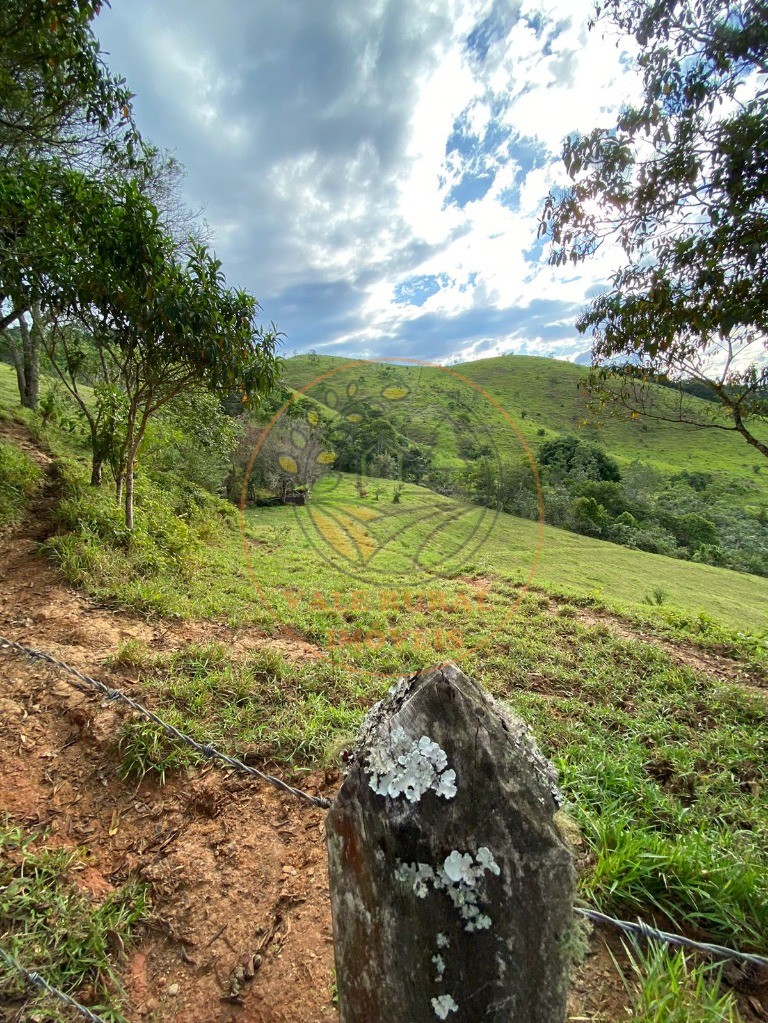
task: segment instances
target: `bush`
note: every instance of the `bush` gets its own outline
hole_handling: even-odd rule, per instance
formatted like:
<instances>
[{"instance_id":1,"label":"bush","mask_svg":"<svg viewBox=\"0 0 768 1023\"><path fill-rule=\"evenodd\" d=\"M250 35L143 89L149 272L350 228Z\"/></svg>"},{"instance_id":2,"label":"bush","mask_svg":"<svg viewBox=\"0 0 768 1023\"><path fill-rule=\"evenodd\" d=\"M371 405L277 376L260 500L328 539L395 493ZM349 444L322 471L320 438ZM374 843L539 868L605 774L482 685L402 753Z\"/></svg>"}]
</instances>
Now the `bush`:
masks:
<instances>
[{"instance_id":1,"label":"bush","mask_svg":"<svg viewBox=\"0 0 768 1023\"><path fill-rule=\"evenodd\" d=\"M620 482L621 476L618 463L595 444L582 441L575 437L565 436L544 442L539 449L539 462L541 466L546 466L553 478L563 478Z\"/></svg>"},{"instance_id":2,"label":"bush","mask_svg":"<svg viewBox=\"0 0 768 1023\"><path fill-rule=\"evenodd\" d=\"M67 495L57 509L58 525L70 535L53 537L46 547L61 563L65 574L71 581L82 584L89 580L97 585L107 580L153 577L166 571L187 573L197 564L200 547L200 533L210 517L203 509L214 502L217 508L222 504L203 492L198 509L196 528L178 514L173 492L165 494L147 479L138 479L136 490L137 513L133 532L126 529L123 513L110 491L85 485L81 480L69 481Z\"/></svg>"},{"instance_id":3,"label":"bush","mask_svg":"<svg viewBox=\"0 0 768 1023\"><path fill-rule=\"evenodd\" d=\"M572 502L571 511L575 530L585 535L598 537L603 535L606 529L608 520L603 507L593 497L578 497Z\"/></svg>"}]
</instances>

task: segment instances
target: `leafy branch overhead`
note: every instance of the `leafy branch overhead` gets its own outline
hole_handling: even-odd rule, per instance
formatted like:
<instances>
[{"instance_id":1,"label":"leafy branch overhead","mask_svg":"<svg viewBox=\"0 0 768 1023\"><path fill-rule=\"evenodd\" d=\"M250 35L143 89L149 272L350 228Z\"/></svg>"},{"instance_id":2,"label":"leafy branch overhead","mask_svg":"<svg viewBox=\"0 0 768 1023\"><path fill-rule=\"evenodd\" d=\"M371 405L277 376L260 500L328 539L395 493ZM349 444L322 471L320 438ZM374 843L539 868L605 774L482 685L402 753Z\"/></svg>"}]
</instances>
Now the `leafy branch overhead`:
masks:
<instances>
[{"instance_id":1,"label":"leafy branch overhead","mask_svg":"<svg viewBox=\"0 0 768 1023\"><path fill-rule=\"evenodd\" d=\"M726 415L699 424L734 430L767 457L768 444L752 424L768 415L768 85L768 4L763 0L608 0L597 7L597 23L634 38L642 84L642 100L622 110L615 124L565 140L563 162L573 183L566 191L548 195L539 230L552 239L551 262L558 266L587 259L609 238L620 245L626 261L578 322L579 330L593 333L593 385L637 412L655 414L641 398L642 385L654 377L704 381ZM691 421L687 408L682 404L676 419Z\"/></svg>"},{"instance_id":2,"label":"leafy branch overhead","mask_svg":"<svg viewBox=\"0 0 768 1023\"><path fill-rule=\"evenodd\" d=\"M81 157L90 149L108 150L114 155L121 150L132 152L139 138L131 114L132 95L124 81L108 70L91 27L92 19L108 4L97 0L5 0L0 7L0 159L4 162L22 155L53 153L71 159Z\"/></svg>"}]
</instances>

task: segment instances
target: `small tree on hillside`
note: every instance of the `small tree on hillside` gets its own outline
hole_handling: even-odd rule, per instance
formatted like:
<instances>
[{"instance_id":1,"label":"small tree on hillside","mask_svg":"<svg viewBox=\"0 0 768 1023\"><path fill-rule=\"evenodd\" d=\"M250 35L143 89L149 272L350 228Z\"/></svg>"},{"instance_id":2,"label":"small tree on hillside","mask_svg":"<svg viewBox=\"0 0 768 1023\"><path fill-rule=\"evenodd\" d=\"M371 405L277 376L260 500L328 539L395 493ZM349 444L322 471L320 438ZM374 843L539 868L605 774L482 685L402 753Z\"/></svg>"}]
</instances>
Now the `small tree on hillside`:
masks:
<instances>
[{"instance_id":1,"label":"small tree on hillside","mask_svg":"<svg viewBox=\"0 0 768 1023\"><path fill-rule=\"evenodd\" d=\"M127 528L133 526L133 474L136 456L151 417L187 388L200 384L222 393L239 392L245 401L269 390L275 382L279 365L274 353L278 338L275 328L265 329L255 323L258 302L246 292L227 288L219 261L203 246L193 244L187 259L178 259L176 242L161 228L155 207L131 180L98 180L65 168L57 168L57 189L44 191L50 235L25 220L24 245L14 245L10 286L17 293L39 300L57 319L45 340L52 362L89 422L94 446L94 482L99 481L98 463L105 455L99 432L112 425L110 444L116 452L117 498L124 501ZM96 415L77 387L85 358L84 334L97 362Z\"/></svg>"}]
</instances>

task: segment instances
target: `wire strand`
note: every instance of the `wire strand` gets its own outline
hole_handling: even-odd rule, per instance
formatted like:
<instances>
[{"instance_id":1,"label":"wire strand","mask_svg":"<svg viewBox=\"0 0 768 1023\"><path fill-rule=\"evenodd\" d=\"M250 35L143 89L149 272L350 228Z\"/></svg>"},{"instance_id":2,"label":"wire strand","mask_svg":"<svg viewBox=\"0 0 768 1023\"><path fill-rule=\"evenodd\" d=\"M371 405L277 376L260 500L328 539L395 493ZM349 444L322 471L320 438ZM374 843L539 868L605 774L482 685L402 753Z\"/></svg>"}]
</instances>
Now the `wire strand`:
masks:
<instances>
[{"instance_id":1,"label":"wire strand","mask_svg":"<svg viewBox=\"0 0 768 1023\"><path fill-rule=\"evenodd\" d=\"M35 971L29 971L24 967L12 956L0 948L0 958L24 978L29 985L37 988L56 998L65 1005L73 1009L92 1023L107 1023L104 1019L85 1006L78 1002L69 995L53 986L43 977Z\"/></svg>"},{"instance_id":2,"label":"wire strand","mask_svg":"<svg viewBox=\"0 0 768 1023\"><path fill-rule=\"evenodd\" d=\"M768 969L768 958L750 953L746 953L719 945L701 942L679 935L657 929L641 921L627 921L611 917L601 912L583 907L575 907L573 911L593 921L610 925L629 933L639 934L644 937L707 952L708 954L721 959L737 959Z\"/></svg>"},{"instance_id":3,"label":"wire strand","mask_svg":"<svg viewBox=\"0 0 768 1023\"><path fill-rule=\"evenodd\" d=\"M15 642L0 636L0 649L8 650L28 658L42 661L69 674L97 691L111 701L124 703L133 710L150 720L180 742L187 745L206 758L223 764L232 769L237 770L257 778L279 790L288 793L317 807L327 809L332 805L330 800L313 796L253 767L222 752L210 744L201 744L126 694L82 673L75 668L62 661L57 660L50 655Z\"/></svg>"}]
</instances>

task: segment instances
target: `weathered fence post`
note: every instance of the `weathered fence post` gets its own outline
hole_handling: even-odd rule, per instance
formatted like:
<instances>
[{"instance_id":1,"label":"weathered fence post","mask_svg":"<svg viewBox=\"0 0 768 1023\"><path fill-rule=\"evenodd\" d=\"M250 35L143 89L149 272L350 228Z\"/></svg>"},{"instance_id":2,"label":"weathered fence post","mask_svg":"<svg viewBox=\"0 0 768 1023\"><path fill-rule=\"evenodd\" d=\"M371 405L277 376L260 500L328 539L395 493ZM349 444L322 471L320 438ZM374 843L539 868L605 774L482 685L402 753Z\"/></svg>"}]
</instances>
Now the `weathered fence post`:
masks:
<instances>
[{"instance_id":1,"label":"weathered fence post","mask_svg":"<svg viewBox=\"0 0 768 1023\"><path fill-rule=\"evenodd\" d=\"M571 856L552 819L557 808L552 771L525 732L525 728L454 665L447 664L400 683L368 715L349 774L328 816L327 824L338 993L342 1023L481 1023L563 1023L565 1012L569 967L567 944L573 920L574 869Z\"/></svg>"}]
</instances>

